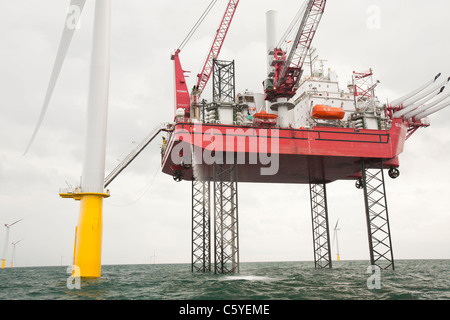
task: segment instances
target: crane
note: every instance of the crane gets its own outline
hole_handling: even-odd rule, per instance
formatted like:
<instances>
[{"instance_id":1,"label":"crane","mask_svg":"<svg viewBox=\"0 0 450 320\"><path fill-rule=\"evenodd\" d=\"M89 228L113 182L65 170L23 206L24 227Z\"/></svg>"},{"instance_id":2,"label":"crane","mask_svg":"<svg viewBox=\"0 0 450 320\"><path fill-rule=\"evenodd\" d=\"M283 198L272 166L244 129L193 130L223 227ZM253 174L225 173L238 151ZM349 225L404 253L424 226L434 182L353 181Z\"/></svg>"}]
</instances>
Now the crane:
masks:
<instances>
[{"instance_id":1,"label":"crane","mask_svg":"<svg viewBox=\"0 0 450 320\"><path fill-rule=\"evenodd\" d=\"M271 102L275 102L280 98L285 98L290 99L295 95L301 77L303 72L303 66L309 49L325 9L326 0L308 0L305 7L303 16L297 15L290 27L299 25L295 38L292 42L289 53L282 50L280 45L287 39L282 39L277 47L273 51L274 58L272 64L274 68L272 72L264 83L265 99Z\"/></svg>"},{"instance_id":2,"label":"crane","mask_svg":"<svg viewBox=\"0 0 450 320\"><path fill-rule=\"evenodd\" d=\"M197 84L192 91L192 96L196 98L192 105L196 104L210 77L213 65L213 60L218 57L232 20L238 4L240 0L230 0L210 50L202 71L198 76L198 80ZM188 91L184 73L188 72L182 69L179 54L184 46L218 0L212 0L200 18L191 30L179 47L171 57L174 62L175 70L175 116L178 109L183 109L185 118L191 118L191 98ZM154 128L154 130L123 160L115 168L104 180L105 189L148 145L151 142L162 132L169 132L172 130L170 124L166 123L162 123ZM67 190L66 194L73 194L73 190Z\"/></svg>"},{"instance_id":3,"label":"crane","mask_svg":"<svg viewBox=\"0 0 450 320\"><path fill-rule=\"evenodd\" d=\"M190 106L198 104L200 97L208 82L212 72L214 59L218 58L220 52L239 3L239 0L229 0L225 13L222 19L207 57L202 69L201 73L197 75L198 80L196 85L193 87L190 97L188 92L184 74L187 73L181 67L179 56L181 49L179 49L172 55L175 65L175 83L176 95L175 110L184 109L186 118L190 118ZM204 19L205 12L200 19ZM198 27L198 22L194 28ZM207 10L208 13L211 6Z\"/></svg>"}]
</instances>

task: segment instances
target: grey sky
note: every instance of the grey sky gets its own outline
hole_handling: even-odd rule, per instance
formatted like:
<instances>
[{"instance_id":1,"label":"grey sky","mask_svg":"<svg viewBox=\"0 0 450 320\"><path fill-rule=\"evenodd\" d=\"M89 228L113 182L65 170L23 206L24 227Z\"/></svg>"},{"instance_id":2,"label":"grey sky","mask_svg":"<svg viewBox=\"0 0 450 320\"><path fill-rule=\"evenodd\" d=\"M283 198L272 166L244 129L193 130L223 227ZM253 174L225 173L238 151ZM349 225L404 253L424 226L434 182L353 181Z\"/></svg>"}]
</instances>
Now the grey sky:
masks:
<instances>
[{"instance_id":1,"label":"grey sky","mask_svg":"<svg viewBox=\"0 0 450 320\"><path fill-rule=\"evenodd\" d=\"M24 239L16 248L17 266L52 265L71 264L75 229L80 203L59 198L58 188L78 184L81 172L94 2L88 1L42 127L29 153L22 156L40 112L62 30L69 0L3 0L0 5L0 221L7 223L26 217L23 221L11 228L10 242ZM443 0L424 1L414 0L379 1L353 0L329 0L323 19L313 44L328 67L337 71L342 87L351 79L351 72L373 68L376 77L381 83L377 92L381 101L392 100L416 88L438 73L450 76L450 44L448 40L450 2ZM112 56L107 155L107 173L142 139L158 124L173 119L173 68L170 56L211 0L167 1L140 0L126 1L115 0L113 4ZM110 186L112 197L104 201L103 264L149 262L154 253L158 263L190 262L190 208L191 186L189 182L175 183L170 176L160 173L159 140L150 146ZM388 199L395 258L450 258L450 211L447 206L450 156L450 107L430 117L432 127L420 130L407 141L400 159L400 178L387 181ZM309 191L307 185L271 185L239 184L240 261L313 260ZM246 89L261 93L265 72L265 12L275 8L279 13L279 33L283 33L300 6L299 1L241 0L221 55L221 59L235 59L238 91ZM342 259L368 259L368 246L362 193L349 181L334 183L328 186L330 224L340 219L339 245ZM221 0L179 56L184 69L193 72L188 80L190 88L203 62L228 1ZM367 23L379 9L379 28ZM0 249L3 245L5 232L3 226L0 230Z\"/></svg>"}]
</instances>

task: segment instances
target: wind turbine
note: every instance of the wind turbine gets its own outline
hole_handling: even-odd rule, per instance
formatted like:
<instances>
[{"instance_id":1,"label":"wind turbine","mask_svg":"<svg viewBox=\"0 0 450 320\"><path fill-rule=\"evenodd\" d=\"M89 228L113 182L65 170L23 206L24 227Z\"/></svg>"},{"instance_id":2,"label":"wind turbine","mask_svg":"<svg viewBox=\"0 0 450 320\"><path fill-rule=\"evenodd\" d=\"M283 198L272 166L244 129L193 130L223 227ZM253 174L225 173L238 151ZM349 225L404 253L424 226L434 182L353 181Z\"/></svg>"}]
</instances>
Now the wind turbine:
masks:
<instances>
[{"instance_id":1,"label":"wind turbine","mask_svg":"<svg viewBox=\"0 0 450 320\"><path fill-rule=\"evenodd\" d=\"M339 219L338 219L334 228L333 245L335 240L336 240L337 256L337 261L340 261L340 257L338 241L338 233L337 233L340 229L339 230L338 225Z\"/></svg>"},{"instance_id":2,"label":"wind turbine","mask_svg":"<svg viewBox=\"0 0 450 320\"><path fill-rule=\"evenodd\" d=\"M75 237L74 264L80 268L82 277L100 277L101 273L102 212L103 198L109 197L109 192L104 190L105 166L106 136L109 90L110 60L111 0L95 0L95 7L94 26L87 114L87 129L81 186L73 191L61 192L60 196L64 198L71 198L80 201L80 212ZM25 152L27 153L43 121L60 72L82 12L87 0L71 0L55 62L40 116L30 142Z\"/></svg>"},{"instance_id":3,"label":"wind turbine","mask_svg":"<svg viewBox=\"0 0 450 320\"><path fill-rule=\"evenodd\" d=\"M9 237L10 227L19 222L23 220L23 218L21 219L16 221L10 224L4 224L6 228L6 233L4 247L2 259L2 263L1 268L4 269L7 255L8 251Z\"/></svg>"},{"instance_id":4,"label":"wind turbine","mask_svg":"<svg viewBox=\"0 0 450 320\"><path fill-rule=\"evenodd\" d=\"M11 263L10 267L13 268L13 264L15 255L15 252L16 244L22 241L22 239L18 241L12 243L13 247L12 257L11 259Z\"/></svg>"}]
</instances>

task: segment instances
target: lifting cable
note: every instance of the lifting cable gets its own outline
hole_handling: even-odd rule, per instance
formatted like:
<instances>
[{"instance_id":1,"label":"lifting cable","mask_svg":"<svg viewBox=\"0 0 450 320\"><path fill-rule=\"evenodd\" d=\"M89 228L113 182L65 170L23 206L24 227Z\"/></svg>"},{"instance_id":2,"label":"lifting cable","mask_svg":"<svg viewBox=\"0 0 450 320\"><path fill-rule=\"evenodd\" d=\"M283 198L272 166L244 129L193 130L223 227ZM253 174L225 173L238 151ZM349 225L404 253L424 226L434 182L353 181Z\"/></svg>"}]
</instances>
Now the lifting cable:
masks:
<instances>
[{"instance_id":1,"label":"lifting cable","mask_svg":"<svg viewBox=\"0 0 450 320\"><path fill-rule=\"evenodd\" d=\"M217 0L212 0L211 2L198 20L195 24L193 28L190 30L188 34L182 42L179 47L178 50L181 51L187 43L189 41L200 25L204 20L214 6L217 2Z\"/></svg>"},{"instance_id":2,"label":"lifting cable","mask_svg":"<svg viewBox=\"0 0 450 320\"><path fill-rule=\"evenodd\" d=\"M281 48L283 44L287 43L288 39L288 37L292 37L295 38L296 34L293 32L298 32L298 29L302 20L303 19L301 19L307 9L307 2L305 2L301 8L299 10L289 26L282 37L281 37L277 46L279 48Z\"/></svg>"}]
</instances>

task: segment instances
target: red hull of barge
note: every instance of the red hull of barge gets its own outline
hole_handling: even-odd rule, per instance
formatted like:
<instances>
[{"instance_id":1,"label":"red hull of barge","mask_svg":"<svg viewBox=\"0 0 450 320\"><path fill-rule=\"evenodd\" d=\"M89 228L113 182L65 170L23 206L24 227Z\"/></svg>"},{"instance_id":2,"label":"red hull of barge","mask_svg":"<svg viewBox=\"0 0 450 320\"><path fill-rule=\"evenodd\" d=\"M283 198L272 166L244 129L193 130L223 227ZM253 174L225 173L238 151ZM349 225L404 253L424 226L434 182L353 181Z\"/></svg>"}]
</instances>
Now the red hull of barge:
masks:
<instances>
[{"instance_id":1,"label":"red hull of barge","mask_svg":"<svg viewBox=\"0 0 450 320\"><path fill-rule=\"evenodd\" d=\"M292 183L307 184L311 182L317 183L322 182L327 183L339 180L353 180L361 177L361 160L370 160L375 167L383 161L384 168L399 167L398 156L402 152L407 133L408 124L399 119L394 119L391 128L387 130L377 130L328 127L318 127L311 129L296 129L266 128L230 125L208 124L197 124L186 122L176 124L165 149L162 160L162 172L172 175L181 170L184 180L193 180L193 168L183 167L180 162L180 149L187 160L192 158L189 152L195 145L197 164L195 166L196 174L200 173L203 178L212 180L213 174L213 166L210 161L202 156L211 154L228 165L233 158L238 165L238 182L273 183ZM261 175L261 168L269 168L276 169L276 174ZM258 152L268 153L266 161L261 161ZM268 146L263 150L255 148L260 144ZM268 158L271 162L267 163Z\"/></svg>"}]
</instances>

